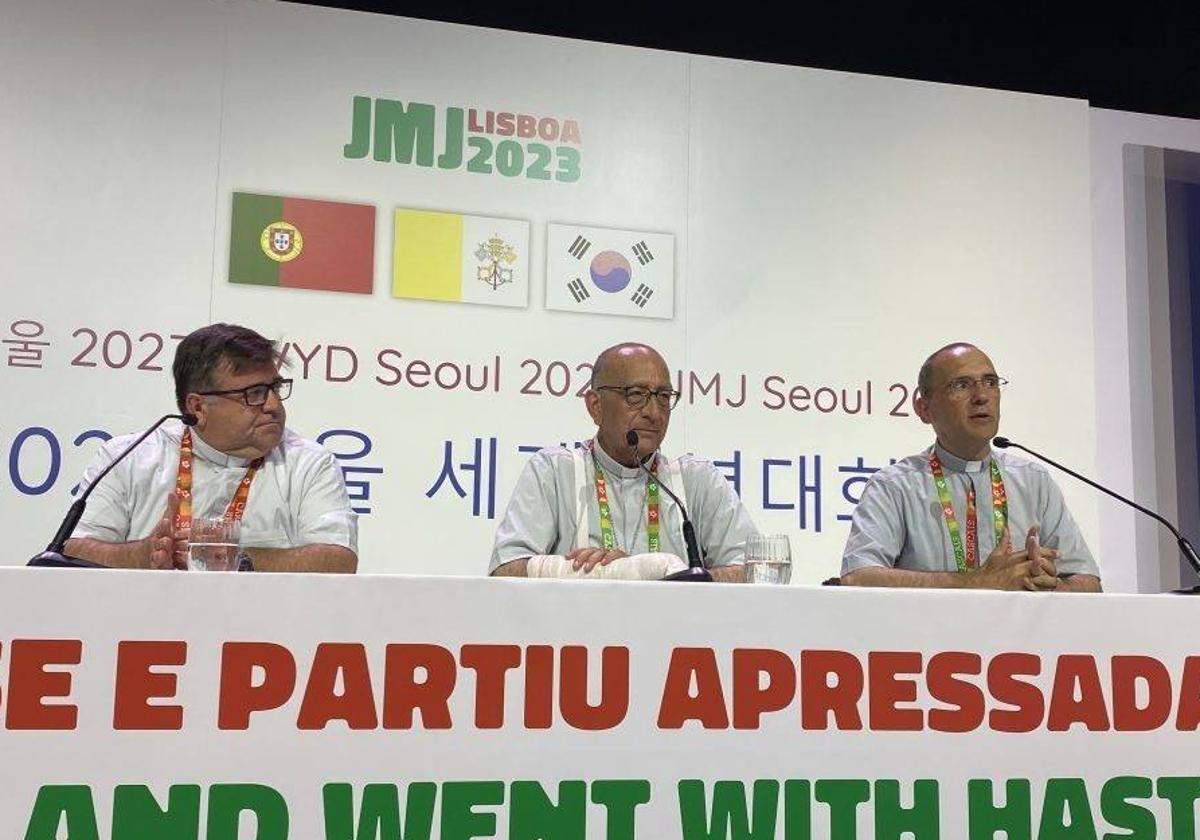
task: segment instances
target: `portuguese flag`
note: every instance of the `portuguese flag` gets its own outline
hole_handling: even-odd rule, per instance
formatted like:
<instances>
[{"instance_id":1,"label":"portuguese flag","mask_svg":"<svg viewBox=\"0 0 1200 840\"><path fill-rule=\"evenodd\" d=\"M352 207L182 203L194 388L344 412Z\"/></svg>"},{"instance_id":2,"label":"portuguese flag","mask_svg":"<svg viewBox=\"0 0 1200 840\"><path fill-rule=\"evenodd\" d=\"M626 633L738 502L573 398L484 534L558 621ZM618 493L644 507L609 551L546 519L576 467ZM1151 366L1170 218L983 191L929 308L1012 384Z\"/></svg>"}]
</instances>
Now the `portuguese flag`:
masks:
<instances>
[{"instance_id":1,"label":"portuguese flag","mask_svg":"<svg viewBox=\"0 0 1200 840\"><path fill-rule=\"evenodd\" d=\"M233 197L229 267L230 283L313 289L370 294L373 290L375 223L375 207L366 205L234 192Z\"/></svg>"}]
</instances>

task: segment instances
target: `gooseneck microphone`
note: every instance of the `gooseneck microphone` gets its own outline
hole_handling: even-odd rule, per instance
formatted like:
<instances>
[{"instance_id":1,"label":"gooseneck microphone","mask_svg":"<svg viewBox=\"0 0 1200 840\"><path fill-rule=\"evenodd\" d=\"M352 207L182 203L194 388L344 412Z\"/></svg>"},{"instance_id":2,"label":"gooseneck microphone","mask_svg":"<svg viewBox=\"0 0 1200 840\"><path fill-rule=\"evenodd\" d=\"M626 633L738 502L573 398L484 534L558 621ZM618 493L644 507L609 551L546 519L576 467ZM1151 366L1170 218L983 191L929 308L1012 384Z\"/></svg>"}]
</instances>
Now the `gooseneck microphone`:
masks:
<instances>
[{"instance_id":1,"label":"gooseneck microphone","mask_svg":"<svg viewBox=\"0 0 1200 840\"><path fill-rule=\"evenodd\" d=\"M1172 523L1157 513L1139 504L1060 464L1041 454L1005 437L999 436L993 439L993 444L1002 449L1012 447L1023 451L1049 464L1096 489L1116 499L1154 519L1168 529L1176 539L1181 552L1195 572L1200 576L1200 558L1192 545ZM1195 590L1188 589L1178 591L1191 593Z\"/></svg>"},{"instance_id":2,"label":"gooseneck microphone","mask_svg":"<svg viewBox=\"0 0 1200 840\"><path fill-rule=\"evenodd\" d=\"M95 563L63 554L64 545L75 529L85 509L88 497L104 477L138 445L167 420L174 419L180 420L188 427L194 426L198 421L196 415L189 413L164 415L128 446L101 471L71 506L45 551L32 558L27 565L32 566L67 567L102 567Z\"/></svg>"},{"instance_id":3,"label":"gooseneck microphone","mask_svg":"<svg viewBox=\"0 0 1200 840\"><path fill-rule=\"evenodd\" d=\"M626 442L633 450L636 462L641 469L664 490L680 509L683 519L682 530L688 557L688 568L664 577L663 581L702 582L712 582L712 575L704 566L694 527L689 517L685 506L672 490L658 477L652 474L642 461L639 444L639 437L636 431L630 429L626 435Z\"/></svg>"}]
</instances>

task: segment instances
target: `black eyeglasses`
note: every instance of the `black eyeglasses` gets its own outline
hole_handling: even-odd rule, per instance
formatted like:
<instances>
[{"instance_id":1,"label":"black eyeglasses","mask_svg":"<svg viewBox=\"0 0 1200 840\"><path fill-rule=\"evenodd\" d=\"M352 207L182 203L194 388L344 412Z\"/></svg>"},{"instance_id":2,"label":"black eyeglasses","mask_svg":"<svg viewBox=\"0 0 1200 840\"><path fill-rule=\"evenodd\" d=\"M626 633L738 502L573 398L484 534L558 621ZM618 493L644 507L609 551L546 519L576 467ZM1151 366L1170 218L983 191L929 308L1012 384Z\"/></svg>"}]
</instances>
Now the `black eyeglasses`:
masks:
<instances>
[{"instance_id":1,"label":"black eyeglasses","mask_svg":"<svg viewBox=\"0 0 1200 840\"><path fill-rule=\"evenodd\" d=\"M274 392L280 401L286 400L290 395L293 380L280 378L269 383L252 385L241 389L233 389L199 392L194 393L205 396L222 396L233 399L239 395L246 405L250 407L256 407L266 404L269 392Z\"/></svg>"},{"instance_id":2,"label":"black eyeglasses","mask_svg":"<svg viewBox=\"0 0 1200 840\"><path fill-rule=\"evenodd\" d=\"M679 391L668 389L653 390L640 386L595 386L593 390L600 391L608 390L621 393L625 403L628 407L636 409L646 405L652 395L662 409L669 411L677 405L681 395Z\"/></svg>"}]
</instances>

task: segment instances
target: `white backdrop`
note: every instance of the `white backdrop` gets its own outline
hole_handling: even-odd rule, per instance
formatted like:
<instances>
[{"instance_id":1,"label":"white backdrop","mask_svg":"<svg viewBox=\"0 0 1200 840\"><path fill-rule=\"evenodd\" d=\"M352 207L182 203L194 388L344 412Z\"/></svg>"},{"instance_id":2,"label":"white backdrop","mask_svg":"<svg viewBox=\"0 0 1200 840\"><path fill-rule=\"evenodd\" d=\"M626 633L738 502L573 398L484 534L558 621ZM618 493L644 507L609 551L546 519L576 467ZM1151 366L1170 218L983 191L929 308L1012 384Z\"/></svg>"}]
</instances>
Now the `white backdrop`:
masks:
<instances>
[{"instance_id":1,"label":"white backdrop","mask_svg":"<svg viewBox=\"0 0 1200 840\"><path fill-rule=\"evenodd\" d=\"M645 340L661 350L686 390L665 447L740 464L740 493L763 530L790 533L801 583L836 574L846 530L845 468L880 466L925 446L931 435L903 406L924 355L951 339L978 341L1010 380L1002 430L1087 471L1096 468L1087 106L1079 101L731 61L273 3L103 2L8 4L0 12L0 109L18 117L0 122L0 179L11 199L0 206L0 331L8 342L40 325L39 366L11 365L16 344L1 345L0 528L19 535L4 563L22 563L50 535L97 440L74 441L87 431L131 432L171 409L170 338L215 319L244 323L316 357L307 369L294 352L289 423L306 436L347 429L371 440L371 454L346 463L349 481L370 483L360 530L361 571L478 574L485 569L493 531L530 446L584 439L593 428L575 394L597 350L623 339ZM520 113L578 123L580 153L580 178L570 182L345 157L354 96L435 106L437 152L443 149L447 108ZM228 283L230 213L234 191L371 204L376 207L374 293L368 296ZM525 309L392 298L392 212L400 206L528 221L531 298ZM551 222L674 236L673 319L547 311L547 227ZM398 367L416 359L490 368L489 390L413 388L378 361ZM1095 499L1065 482L1066 498L1093 547L1099 534ZM473 499L475 473L456 468L465 499L439 478L448 444L455 466L480 458L481 496ZM785 398L796 385L853 408L870 382L870 414ZM361 436L330 441L344 455L362 448ZM1132 563L1099 548L1106 570ZM721 374L721 406L708 383Z\"/></svg>"}]
</instances>

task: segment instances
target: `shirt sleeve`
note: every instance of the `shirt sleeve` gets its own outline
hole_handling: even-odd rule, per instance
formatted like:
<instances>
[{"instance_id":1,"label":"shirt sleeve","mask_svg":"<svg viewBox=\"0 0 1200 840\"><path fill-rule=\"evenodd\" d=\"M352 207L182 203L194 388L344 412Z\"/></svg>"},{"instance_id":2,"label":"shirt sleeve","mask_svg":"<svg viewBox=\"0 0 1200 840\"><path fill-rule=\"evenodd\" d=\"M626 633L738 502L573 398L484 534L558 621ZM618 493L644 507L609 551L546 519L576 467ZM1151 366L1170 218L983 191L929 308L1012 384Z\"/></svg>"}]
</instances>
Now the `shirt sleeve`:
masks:
<instances>
[{"instance_id":1,"label":"shirt sleeve","mask_svg":"<svg viewBox=\"0 0 1200 840\"><path fill-rule=\"evenodd\" d=\"M843 555L841 572L842 576L861 568L894 568L897 560L902 553L905 539L902 508L884 480L878 473L865 486L860 500L853 513L850 531Z\"/></svg>"},{"instance_id":2,"label":"shirt sleeve","mask_svg":"<svg viewBox=\"0 0 1200 840\"><path fill-rule=\"evenodd\" d=\"M1040 531L1039 538L1042 545L1058 550L1061 554L1055 565L1059 574L1087 574L1100 577L1099 568L1088 547L1078 526L1066 505L1060 489L1047 472L1039 466L1034 465L1040 480L1039 519Z\"/></svg>"},{"instance_id":3,"label":"shirt sleeve","mask_svg":"<svg viewBox=\"0 0 1200 840\"><path fill-rule=\"evenodd\" d=\"M89 538L112 543L129 542L132 517L133 495L130 484L133 459L128 459L111 471L89 496L86 508L71 537L76 538ZM112 439L102 445L84 472L78 491L83 492L129 443L129 439L125 436Z\"/></svg>"},{"instance_id":4,"label":"shirt sleeve","mask_svg":"<svg viewBox=\"0 0 1200 840\"><path fill-rule=\"evenodd\" d=\"M556 480L553 462L549 456L539 452L532 456L522 472L512 493L502 521L497 528L489 568L489 574L505 563L532 556L551 553L559 538L559 508L556 489Z\"/></svg>"},{"instance_id":5,"label":"shirt sleeve","mask_svg":"<svg viewBox=\"0 0 1200 840\"><path fill-rule=\"evenodd\" d=\"M712 567L744 564L746 539L760 533L733 486L710 461L688 460L680 463L687 489L689 505L706 566Z\"/></svg>"},{"instance_id":6,"label":"shirt sleeve","mask_svg":"<svg viewBox=\"0 0 1200 840\"><path fill-rule=\"evenodd\" d=\"M297 517L298 542L300 546L313 545L337 545L348 549L357 555L357 514L352 510L342 471L332 453L322 450L316 457L302 484Z\"/></svg>"}]
</instances>

